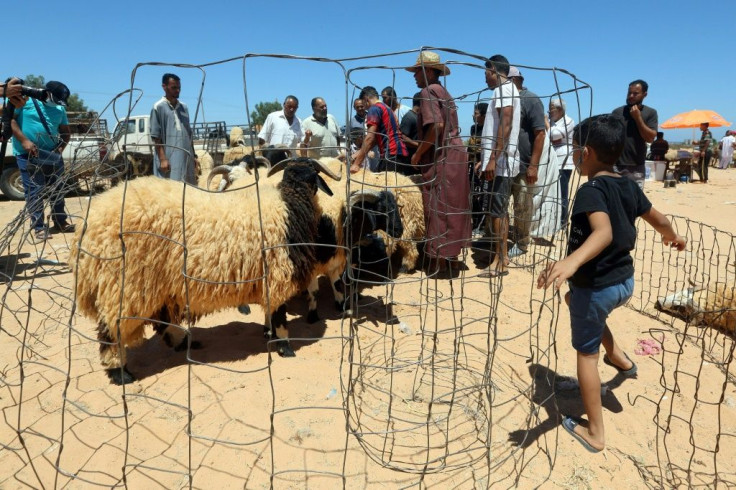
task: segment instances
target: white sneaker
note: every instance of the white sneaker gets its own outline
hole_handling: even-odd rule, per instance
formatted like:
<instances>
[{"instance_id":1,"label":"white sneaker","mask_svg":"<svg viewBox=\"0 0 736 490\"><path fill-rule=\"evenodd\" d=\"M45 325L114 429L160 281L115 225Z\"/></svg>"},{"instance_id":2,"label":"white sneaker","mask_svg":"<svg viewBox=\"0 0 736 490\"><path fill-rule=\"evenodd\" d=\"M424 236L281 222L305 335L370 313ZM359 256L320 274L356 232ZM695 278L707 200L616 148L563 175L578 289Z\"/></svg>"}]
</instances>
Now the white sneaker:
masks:
<instances>
[{"instance_id":1,"label":"white sneaker","mask_svg":"<svg viewBox=\"0 0 736 490\"><path fill-rule=\"evenodd\" d=\"M514 258L523 255L527 253L527 251L525 250L520 249L515 243L512 248L508 251L508 254L507 254L509 258Z\"/></svg>"}]
</instances>

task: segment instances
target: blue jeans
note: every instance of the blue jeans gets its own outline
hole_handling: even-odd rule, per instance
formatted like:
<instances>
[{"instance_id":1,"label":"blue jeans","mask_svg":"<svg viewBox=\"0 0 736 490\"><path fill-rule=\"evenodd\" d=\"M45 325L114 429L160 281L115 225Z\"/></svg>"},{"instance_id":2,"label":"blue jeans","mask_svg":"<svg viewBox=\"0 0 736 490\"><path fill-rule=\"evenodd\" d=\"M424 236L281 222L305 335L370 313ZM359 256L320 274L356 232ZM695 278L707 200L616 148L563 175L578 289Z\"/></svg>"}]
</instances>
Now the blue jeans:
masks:
<instances>
[{"instance_id":1,"label":"blue jeans","mask_svg":"<svg viewBox=\"0 0 736 490\"><path fill-rule=\"evenodd\" d=\"M595 289L589 288L581 288L570 284L570 316L572 332L572 345L579 352L586 354L593 354L599 351L600 346L608 315L616 308L626 303L633 294L634 286L634 279L632 275L623 282L609 286Z\"/></svg>"},{"instance_id":2,"label":"blue jeans","mask_svg":"<svg viewBox=\"0 0 736 490\"><path fill-rule=\"evenodd\" d=\"M45 165L46 161L40 158L28 159L28 155L17 155L16 159L21 175L24 191L27 210L31 218L31 228L36 231L42 230L44 226L44 204L47 199L52 209L51 219L57 225L67 224L67 215L65 211L61 177L64 169L63 165Z\"/></svg>"}]
</instances>

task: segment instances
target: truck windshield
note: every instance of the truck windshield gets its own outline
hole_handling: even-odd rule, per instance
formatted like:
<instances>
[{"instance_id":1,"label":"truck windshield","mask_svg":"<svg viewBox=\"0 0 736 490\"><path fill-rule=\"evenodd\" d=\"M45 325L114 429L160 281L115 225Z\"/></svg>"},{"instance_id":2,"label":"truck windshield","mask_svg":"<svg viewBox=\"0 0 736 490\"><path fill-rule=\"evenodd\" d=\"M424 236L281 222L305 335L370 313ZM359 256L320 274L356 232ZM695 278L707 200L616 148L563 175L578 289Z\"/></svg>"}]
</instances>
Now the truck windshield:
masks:
<instances>
[{"instance_id":1,"label":"truck windshield","mask_svg":"<svg viewBox=\"0 0 736 490\"><path fill-rule=\"evenodd\" d=\"M133 120L123 121L119 122L115 129L113 137L114 140L117 140L123 137L124 134L131 134L135 133L136 127L136 122Z\"/></svg>"}]
</instances>

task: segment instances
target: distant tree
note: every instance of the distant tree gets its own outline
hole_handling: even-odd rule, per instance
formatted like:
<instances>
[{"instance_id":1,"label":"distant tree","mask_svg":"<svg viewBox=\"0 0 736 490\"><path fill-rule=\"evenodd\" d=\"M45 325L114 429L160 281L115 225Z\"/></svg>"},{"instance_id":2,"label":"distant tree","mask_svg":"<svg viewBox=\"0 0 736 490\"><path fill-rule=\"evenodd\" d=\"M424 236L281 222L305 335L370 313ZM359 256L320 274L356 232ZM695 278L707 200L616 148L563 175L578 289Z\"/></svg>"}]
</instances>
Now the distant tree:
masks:
<instances>
[{"instance_id":1,"label":"distant tree","mask_svg":"<svg viewBox=\"0 0 736 490\"><path fill-rule=\"evenodd\" d=\"M67 112L88 112L89 108L84 103L82 99L76 93L72 93L67 101ZM24 84L27 86L39 88L43 88L46 84L45 77L29 74L24 79Z\"/></svg>"},{"instance_id":2,"label":"distant tree","mask_svg":"<svg viewBox=\"0 0 736 490\"><path fill-rule=\"evenodd\" d=\"M251 125L256 126L262 126L264 123L269 113L277 111L282 109L282 104L275 100L272 102L260 102L255 105L255 110L251 112Z\"/></svg>"}]
</instances>

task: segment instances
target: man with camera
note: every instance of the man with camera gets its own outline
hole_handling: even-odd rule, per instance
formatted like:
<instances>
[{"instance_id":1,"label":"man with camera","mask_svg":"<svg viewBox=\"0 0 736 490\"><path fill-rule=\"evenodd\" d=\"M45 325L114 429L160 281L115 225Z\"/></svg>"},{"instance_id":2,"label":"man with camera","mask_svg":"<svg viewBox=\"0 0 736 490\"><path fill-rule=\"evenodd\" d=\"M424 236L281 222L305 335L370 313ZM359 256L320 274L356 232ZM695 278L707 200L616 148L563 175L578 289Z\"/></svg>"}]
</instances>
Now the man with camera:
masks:
<instances>
[{"instance_id":1,"label":"man with camera","mask_svg":"<svg viewBox=\"0 0 736 490\"><path fill-rule=\"evenodd\" d=\"M30 89L23 87L24 100L25 104L15 110L14 118L11 123L13 137L13 148L23 183L27 208L31 219L31 227L37 242L49 239L49 233L44 222L44 200L48 199L52 209L51 217L55 231L66 233L74 231L74 225L70 224L65 210L60 178L64 170L64 164L61 155L63 149L69 142L70 134L65 106L70 93L69 89L63 83L56 81L49 81L43 89ZM13 86L6 86L6 90L16 90Z\"/></svg>"}]
</instances>

